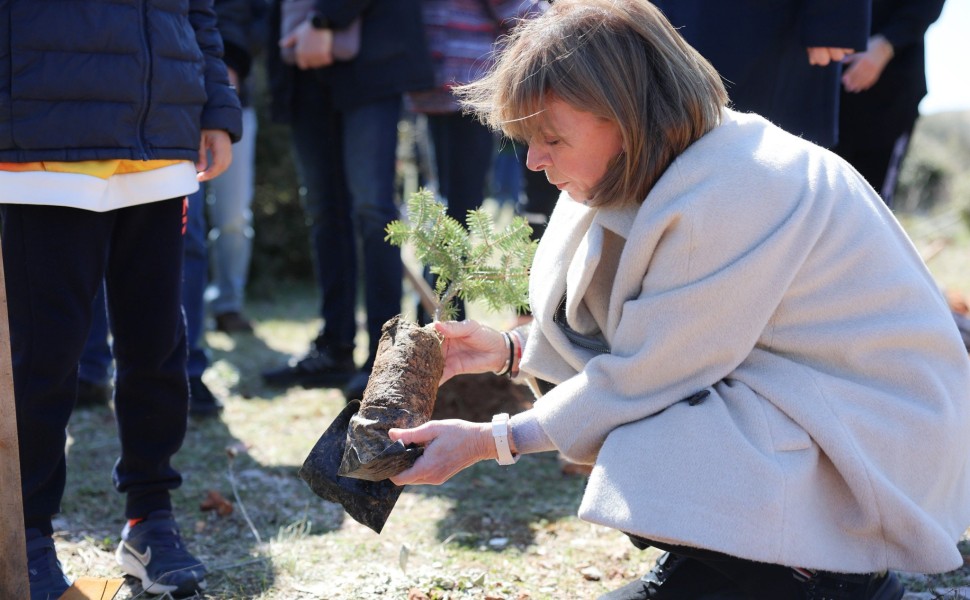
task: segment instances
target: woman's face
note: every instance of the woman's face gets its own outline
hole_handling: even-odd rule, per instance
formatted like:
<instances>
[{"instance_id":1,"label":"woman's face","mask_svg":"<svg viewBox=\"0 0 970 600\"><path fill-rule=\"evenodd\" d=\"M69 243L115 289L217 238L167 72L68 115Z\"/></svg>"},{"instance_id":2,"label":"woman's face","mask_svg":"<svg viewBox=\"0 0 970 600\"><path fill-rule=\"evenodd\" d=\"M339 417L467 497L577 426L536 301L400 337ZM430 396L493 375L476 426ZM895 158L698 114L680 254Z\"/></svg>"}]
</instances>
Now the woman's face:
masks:
<instances>
[{"instance_id":1,"label":"woman's face","mask_svg":"<svg viewBox=\"0 0 970 600\"><path fill-rule=\"evenodd\" d=\"M543 124L539 131L529 142L527 161L528 169L544 171L549 182L561 190L567 191L574 200L584 202L590 199L591 190L604 176L610 161L622 151L622 136L616 123L577 109L558 99L547 101L540 117Z\"/></svg>"}]
</instances>

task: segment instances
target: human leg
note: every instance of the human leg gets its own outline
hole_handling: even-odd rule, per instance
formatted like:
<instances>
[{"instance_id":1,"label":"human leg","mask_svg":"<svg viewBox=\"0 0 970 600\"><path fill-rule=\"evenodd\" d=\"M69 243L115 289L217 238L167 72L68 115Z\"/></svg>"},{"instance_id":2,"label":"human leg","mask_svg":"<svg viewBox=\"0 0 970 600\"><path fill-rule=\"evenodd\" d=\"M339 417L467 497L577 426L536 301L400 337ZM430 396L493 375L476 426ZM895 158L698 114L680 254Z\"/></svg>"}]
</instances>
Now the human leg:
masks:
<instances>
[{"instance_id":1,"label":"human leg","mask_svg":"<svg viewBox=\"0 0 970 600\"><path fill-rule=\"evenodd\" d=\"M91 326L79 363L77 406L90 406L107 404L110 399L112 390L112 357L109 339L110 334L103 285L99 287L93 303Z\"/></svg>"},{"instance_id":2,"label":"human leg","mask_svg":"<svg viewBox=\"0 0 970 600\"><path fill-rule=\"evenodd\" d=\"M18 205L0 205L3 255L17 424L29 584L32 598L58 597L69 585L57 560L52 537L52 516L59 512L66 479L66 427L75 402L79 358L87 336L95 293L101 284L112 216L62 207Z\"/></svg>"},{"instance_id":3,"label":"human leg","mask_svg":"<svg viewBox=\"0 0 970 600\"><path fill-rule=\"evenodd\" d=\"M343 144L345 172L353 203L352 213L354 230L359 237L363 255L364 291L368 340L368 358L361 372L355 378L353 391L362 391L375 356L383 325L401 311L403 268L400 250L385 241L386 225L400 216L394 197L394 180L396 164L397 124L401 114L401 97L393 96L343 112Z\"/></svg>"},{"instance_id":4,"label":"human leg","mask_svg":"<svg viewBox=\"0 0 970 600\"><path fill-rule=\"evenodd\" d=\"M172 199L118 210L105 279L117 367L115 405L122 453L114 468L115 487L126 495L125 515L128 520L116 558L124 571L140 578L150 594L167 590L151 584L156 583L181 593L205 588L205 568L185 549L171 516L170 491L180 486L182 478L170 463L185 438L188 408L187 361L185 322L181 305L184 247L182 220L187 207L184 199Z\"/></svg>"},{"instance_id":5,"label":"human leg","mask_svg":"<svg viewBox=\"0 0 970 600\"><path fill-rule=\"evenodd\" d=\"M666 599L703 600L823 600L837 598L844 600L900 600L905 590L894 573L847 574L797 569L781 565L756 562L709 550L654 542L635 536L630 536L635 546L641 549L653 546L665 552L652 570L638 580L602 596L600 600L662 600Z\"/></svg>"},{"instance_id":6,"label":"human leg","mask_svg":"<svg viewBox=\"0 0 970 600\"><path fill-rule=\"evenodd\" d=\"M428 115L427 121L433 145L440 189L447 203L447 215L465 225L468 212L481 207L484 200L486 180L495 151L495 139L493 133L472 116L457 112L444 114ZM465 316L465 302L458 302L454 318L461 321ZM425 321L430 321L429 316L425 316Z\"/></svg>"},{"instance_id":7,"label":"human leg","mask_svg":"<svg viewBox=\"0 0 970 600\"><path fill-rule=\"evenodd\" d=\"M94 297L101 283L113 215L57 207L18 205L4 205L2 241L10 328L10 337L26 528L38 528L45 536L52 533L51 516L59 512L65 483L66 469L65 456L66 428L75 400L79 359L87 337Z\"/></svg>"},{"instance_id":8,"label":"human leg","mask_svg":"<svg viewBox=\"0 0 970 600\"><path fill-rule=\"evenodd\" d=\"M235 331L251 331L252 327L242 315L253 241L252 215L251 206L253 200L255 148L257 128L256 109L249 107L243 110L244 135L242 139L233 145L233 161L229 168L219 177L207 183L207 196L211 229L209 235L209 249L212 262L213 284L215 295L208 306L216 319L217 327L231 333ZM235 320L228 315L236 315Z\"/></svg>"},{"instance_id":9,"label":"human leg","mask_svg":"<svg viewBox=\"0 0 970 600\"><path fill-rule=\"evenodd\" d=\"M186 369L189 382L189 413L194 416L204 417L217 415L223 408L221 404L204 383L201 377L209 365L209 356L203 340L205 325L205 306L204 295L208 278L208 252L206 234L205 203L205 187L200 187L199 191L187 197L187 216L184 240L184 257L182 299L182 304L185 316L188 356Z\"/></svg>"},{"instance_id":10,"label":"human leg","mask_svg":"<svg viewBox=\"0 0 970 600\"><path fill-rule=\"evenodd\" d=\"M344 385L354 373L353 351L356 332L355 308L357 285L357 254L350 212L350 196L345 182L341 149L340 115L333 109L329 91L311 72L297 75L292 134L297 171L301 184L301 198L310 221L311 246L321 299L320 310L324 325L306 355L292 358L285 366L263 373L265 383L278 386L295 385L333 387Z\"/></svg>"},{"instance_id":11,"label":"human leg","mask_svg":"<svg viewBox=\"0 0 970 600\"><path fill-rule=\"evenodd\" d=\"M182 223L184 199L173 199L119 210L106 276L106 287L117 364L116 411L121 442L121 457L115 467L115 486L127 495L126 518L137 518L159 509L171 509L169 491L181 485L181 477L169 461L181 445L185 433L188 404L188 390L186 378L186 332L181 306L183 249Z\"/></svg>"},{"instance_id":12,"label":"human leg","mask_svg":"<svg viewBox=\"0 0 970 600\"><path fill-rule=\"evenodd\" d=\"M439 181L448 191L446 197L448 204L447 214L461 223L465 223L468 211L481 207L485 194L485 184L495 151L495 140L492 132L470 115L459 113L449 113L438 115L428 115L428 126L434 146Z\"/></svg>"}]
</instances>

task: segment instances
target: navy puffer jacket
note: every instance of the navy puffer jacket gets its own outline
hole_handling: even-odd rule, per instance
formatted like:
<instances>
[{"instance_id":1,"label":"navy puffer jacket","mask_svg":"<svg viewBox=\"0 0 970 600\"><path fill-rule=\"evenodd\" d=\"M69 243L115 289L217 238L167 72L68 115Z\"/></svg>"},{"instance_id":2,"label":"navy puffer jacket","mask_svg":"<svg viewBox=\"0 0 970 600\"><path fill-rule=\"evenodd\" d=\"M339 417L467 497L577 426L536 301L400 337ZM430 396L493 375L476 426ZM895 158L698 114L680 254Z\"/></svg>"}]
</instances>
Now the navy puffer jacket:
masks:
<instances>
[{"instance_id":1,"label":"navy puffer jacket","mask_svg":"<svg viewBox=\"0 0 970 600\"><path fill-rule=\"evenodd\" d=\"M227 130L234 141L241 135L241 115L237 95L228 82L212 0L86 0L80 1L0 0L0 162L103 160L198 159L201 128Z\"/></svg>"}]
</instances>

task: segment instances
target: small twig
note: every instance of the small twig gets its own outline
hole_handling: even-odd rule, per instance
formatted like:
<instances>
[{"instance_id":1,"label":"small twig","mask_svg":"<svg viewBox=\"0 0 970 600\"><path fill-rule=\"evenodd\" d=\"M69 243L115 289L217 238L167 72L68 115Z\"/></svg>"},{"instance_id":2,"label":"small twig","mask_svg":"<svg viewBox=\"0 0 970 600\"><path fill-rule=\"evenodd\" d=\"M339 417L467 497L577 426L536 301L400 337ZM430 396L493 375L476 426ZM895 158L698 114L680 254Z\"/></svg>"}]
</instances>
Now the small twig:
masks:
<instances>
[{"instance_id":1,"label":"small twig","mask_svg":"<svg viewBox=\"0 0 970 600\"><path fill-rule=\"evenodd\" d=\"M233 470L233 457L230 455L228 459L228 476L234 497L246 522L251 530L258 544L262 544L261 538L256 528L247 513L245 506L239 495Z\"/></svg>"}]
</instances>

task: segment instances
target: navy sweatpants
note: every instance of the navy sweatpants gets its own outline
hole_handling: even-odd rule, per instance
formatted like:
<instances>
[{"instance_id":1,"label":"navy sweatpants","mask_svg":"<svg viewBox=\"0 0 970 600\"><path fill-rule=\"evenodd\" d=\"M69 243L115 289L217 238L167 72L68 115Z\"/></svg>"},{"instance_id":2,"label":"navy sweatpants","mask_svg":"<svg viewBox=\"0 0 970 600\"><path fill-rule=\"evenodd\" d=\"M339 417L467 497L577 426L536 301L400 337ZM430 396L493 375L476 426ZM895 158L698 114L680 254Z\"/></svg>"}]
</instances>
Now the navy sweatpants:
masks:
<instances>
[{"instance_id":1,"label":"navy sweatpants","mask_svg":"<svg viewBox=\"0 0 970 600\"><path fill-rule=\"evenodd\" d=\"M122 451L113 472L116 489L127 494L125 518L138 518L153 510L171 507L169 491L181 485L181 477L169 460L181 446L186 431L188 399L184 318L181 307L184 201L179 198L101 213L62 207L0 204L2 246L9 314L12 358L26 527L51 533L51 516L59 512L66 479L65 447L67 425L76 400L78 363L91 323L93 297L104 278L116 360L115 406Z\"/></svg>"}]
</instances>

